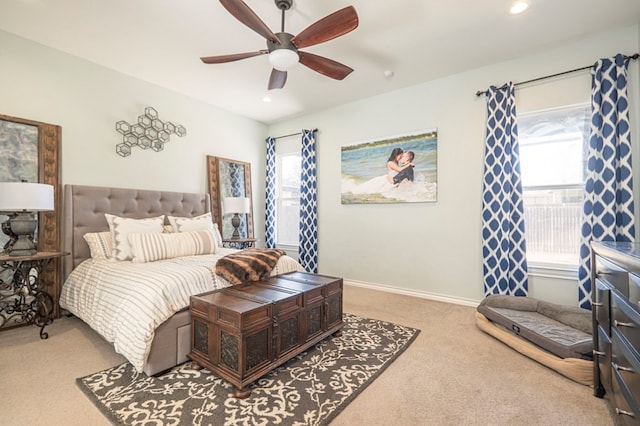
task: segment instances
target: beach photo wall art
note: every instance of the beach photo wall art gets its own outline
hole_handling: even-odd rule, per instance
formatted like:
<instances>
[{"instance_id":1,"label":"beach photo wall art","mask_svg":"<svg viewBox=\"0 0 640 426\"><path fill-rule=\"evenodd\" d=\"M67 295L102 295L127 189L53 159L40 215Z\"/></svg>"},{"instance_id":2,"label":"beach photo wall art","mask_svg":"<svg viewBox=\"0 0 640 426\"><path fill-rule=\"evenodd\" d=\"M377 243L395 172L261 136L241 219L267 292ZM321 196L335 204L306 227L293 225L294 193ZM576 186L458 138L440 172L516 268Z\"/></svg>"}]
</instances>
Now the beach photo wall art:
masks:
<instances>
[{"instance_id":1,"label":"beach photo wall art","mask_svg":"<svg viewBox=\"0 0 640 426\"><path fill-rule=\"evenodd\" d=\"M437 201L437 129L424 130L401 135L351 144L341 147L341 204L367 204L433 202Z\"/></svg>"}]
</instances>

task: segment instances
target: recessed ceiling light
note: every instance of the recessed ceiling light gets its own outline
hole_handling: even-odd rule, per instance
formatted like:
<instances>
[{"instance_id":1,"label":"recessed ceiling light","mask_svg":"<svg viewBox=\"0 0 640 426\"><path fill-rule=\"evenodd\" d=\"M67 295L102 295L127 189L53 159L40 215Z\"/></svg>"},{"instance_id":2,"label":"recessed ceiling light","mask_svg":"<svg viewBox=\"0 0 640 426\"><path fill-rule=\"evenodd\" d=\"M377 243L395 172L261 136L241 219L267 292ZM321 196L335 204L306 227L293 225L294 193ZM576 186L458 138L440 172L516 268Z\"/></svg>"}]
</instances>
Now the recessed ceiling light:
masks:
<instances>
[{"instance_id":1,"label":"recessed ceiling light","mask_svg":"<svg viewBox=\"0 0 640 426\"><path fill-rule=\"evenodd\" d=\"M266 103L267 103L271 102L271 98L267 96L266 96L262 98L262 101Z\"/></svg>"},{"instance_id":2,"label":"recessed ceiling light","mask_svg":"<svg viewBox=\"0 0 640 426\"><path fill-rule=\"evenodd\" d=\"M529 6L528 2L524 1L517 1L512 4L512 5L509 11L510 15L515 15L519 14L523 12L529 8Z\"/></svg>"}]
</instances>

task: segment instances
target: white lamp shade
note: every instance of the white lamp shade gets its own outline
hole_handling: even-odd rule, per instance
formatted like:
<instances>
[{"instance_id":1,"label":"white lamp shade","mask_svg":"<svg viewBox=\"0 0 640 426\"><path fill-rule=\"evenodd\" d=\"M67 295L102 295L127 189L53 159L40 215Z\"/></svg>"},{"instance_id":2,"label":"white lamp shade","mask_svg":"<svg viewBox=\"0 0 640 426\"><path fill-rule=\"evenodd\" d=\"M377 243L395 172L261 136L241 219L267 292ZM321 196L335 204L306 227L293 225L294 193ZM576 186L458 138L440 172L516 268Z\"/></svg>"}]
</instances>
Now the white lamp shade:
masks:
<instances>
[{"instance_id":1,"label":"white lamp shade","mask_svg":"<svg viewBox=\"0 0 640 426\"><path fill-rule=\"evenodd\" d=\"M277 49L269 53L269 61L274 68L281 71L286 71L294 65L299 61L299 57L296 51L286 49Z\"/></svg>"},{"instance_id":2,"label":"white lamp shade","mask_svg":"<svg viewBox=\"0 0 640 426\"><path fill-rule=\"evenodd\" d=\"M238 213L242 214L249 213L250 209L250 199L243 197L225 197L223 200L223 207L225 213Z\"/></svg>"},{"instance_id":3,"label":"white lamp shade","mask_svg":"<svg viewBox=\"0 0 640 426\"><path fill-rule=\"evenodd\" d=\"M39 211L49 211L54 210L54 195L53 186L48 184L20 182L0 182L0 211L9 212L28 211L26 212Z\"/></svg>"}]
</instances>

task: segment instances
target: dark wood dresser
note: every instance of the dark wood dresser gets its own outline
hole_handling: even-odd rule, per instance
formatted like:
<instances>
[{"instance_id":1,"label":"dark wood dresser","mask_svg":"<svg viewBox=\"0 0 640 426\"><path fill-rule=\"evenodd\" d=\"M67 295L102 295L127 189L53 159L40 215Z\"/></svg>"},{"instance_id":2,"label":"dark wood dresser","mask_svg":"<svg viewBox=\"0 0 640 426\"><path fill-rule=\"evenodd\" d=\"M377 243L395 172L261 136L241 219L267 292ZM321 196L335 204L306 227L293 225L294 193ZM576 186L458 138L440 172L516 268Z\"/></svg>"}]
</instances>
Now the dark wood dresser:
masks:
<instances>
[{"instance_id":1,"label":"dark wood dresser","mask_svg":"<svg viewBox=\"0 0 640 426\"><path fill-rule=\"evenodd\" d=\"M617 415L617 420L624 425L637 425L640 421L640 243L608 242L592 242L593 291L592 295L594 334L594 394L599 397L606 396Z\"/></svg>"},{"instance_id":2,"label":"dark wood dresser","mask_svg":"<svg viewBox=\"0 0 640 426\"><path fill-rule=\"evenodd\" d=\"M234 397L247 398L251 392L246 386L333 333L339 336L342 325L342 278L297 272L271 277L266 280L233 286L191 297L190 309L192 317L192 342L189 357L196 365L207 368L234 385Z\"/></svg>"}]
</instances>

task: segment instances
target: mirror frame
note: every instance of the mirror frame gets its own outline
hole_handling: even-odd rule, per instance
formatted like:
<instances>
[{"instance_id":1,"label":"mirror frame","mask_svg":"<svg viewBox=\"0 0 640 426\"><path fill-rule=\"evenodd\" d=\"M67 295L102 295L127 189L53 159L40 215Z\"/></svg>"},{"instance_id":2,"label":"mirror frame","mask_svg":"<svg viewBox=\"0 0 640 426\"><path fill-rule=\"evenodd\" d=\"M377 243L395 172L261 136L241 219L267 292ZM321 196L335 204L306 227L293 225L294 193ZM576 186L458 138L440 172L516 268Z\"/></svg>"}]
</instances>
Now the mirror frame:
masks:
<instances>
[{"instance_id":1,"label":"mirror frame","mask_svg":"<svg viewBox=\"0 0 640 426\"><path fill-rule=\"evenodd\" d=\"M221 162L233 163L241 165L244 167L245 196L250 199L250 212L246 214L247 230L247 238L254 239L253 207L251 177L251 163L207 155L207 161L208 183L208 191L211 197L212 217L214 223L217 223L223 239L228 239L223 234L223 225L222 220L223 216L221 190L220 185L220 179L219 175Z\"/></svg>"},{"instance_id":2,"label":"mirror frame","mask_svg":"<svg viewBox=\"0 0 640 426\"><path fill-rule=\"evenodd\" d=\"M0 121L6 121L36 127L38 132L38 182L52 185L54 189L54 211L38 212L38 226L37 247L38 251L47 252L61 252L61 194L61 138L62 130L60 126L42 122L9 116L0 114ZM61 259L55 259L43 274L45 282L51 282L53 288L47 289L54 300L54 318L59 317L60 309L57 302L59 298L61 274Z\"/></svg>"}]
</instances>

